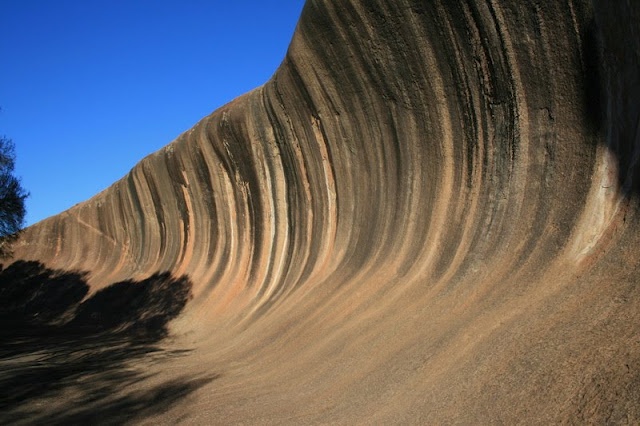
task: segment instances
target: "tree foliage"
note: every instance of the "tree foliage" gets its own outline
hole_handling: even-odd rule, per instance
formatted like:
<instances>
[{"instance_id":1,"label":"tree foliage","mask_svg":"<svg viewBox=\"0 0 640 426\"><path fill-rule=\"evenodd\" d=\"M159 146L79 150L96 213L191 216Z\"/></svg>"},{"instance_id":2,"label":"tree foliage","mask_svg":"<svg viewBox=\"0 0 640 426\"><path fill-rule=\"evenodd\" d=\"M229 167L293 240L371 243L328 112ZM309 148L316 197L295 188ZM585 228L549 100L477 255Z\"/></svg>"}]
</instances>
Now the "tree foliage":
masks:
<instances>
[{"instance_id":1,"label":"tree foliage","mask_svg":"<svg viewBox=\"0 0 640 426\"><path fill-rule=\"evenodd\" d=\"M24 223L24 219L26 211L25 206L25 200L29 194L22 188L20 180L14 175L15 161L15 146L12 140L0 135L0 257L5 257L10 255L10 243L15 240Z\"/></svg>"}]
</instances>

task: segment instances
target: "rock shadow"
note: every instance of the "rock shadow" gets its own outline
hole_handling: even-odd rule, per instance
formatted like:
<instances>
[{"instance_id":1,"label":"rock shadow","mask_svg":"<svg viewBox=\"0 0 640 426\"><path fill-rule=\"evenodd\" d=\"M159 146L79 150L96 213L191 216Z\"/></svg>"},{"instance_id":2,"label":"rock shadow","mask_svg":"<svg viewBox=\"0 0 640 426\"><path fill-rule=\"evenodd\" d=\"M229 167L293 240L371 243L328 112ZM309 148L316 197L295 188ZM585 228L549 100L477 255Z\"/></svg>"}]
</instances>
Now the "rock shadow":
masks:
<instances>
[{"instance_id":1,"label":"rock shadow","mask_svg":"<svg viewBox=\"0 0 640 426\"><path fill-rule=\"evenodd\" d=\"M637 99L640 94L640 43L635 32L637 27L637 18L640 14L640 8L632 4L616 4L613 10L608 2L595 2L598 6L593 18L582 33L584 88L584 98L587 123L616 160L618 184L625 196L640 199L640 104Z\"/></svg>"},{"instance_id":2,"label":"rock shadow","mask_svg":"<svg viewBox=\"0 0 640 426\"><path fill-rule=\"evenodd\" d=\"M159 366L173 358L186 355L190 350L168 350L161 345L168 334L168 323L180 314L191 297L191 281L185 276L176 278L167 273L157 273L141 281L129 280L115 283L86 298L89 291L86 272L53 270L37 262L18 261L5 268L0 268L0 423L93 424L121 424L163 412L195 390L217 377L214 373L204 377L186 376L165 382L153 378L160 372Z\"/></svg>"}]
</instances>

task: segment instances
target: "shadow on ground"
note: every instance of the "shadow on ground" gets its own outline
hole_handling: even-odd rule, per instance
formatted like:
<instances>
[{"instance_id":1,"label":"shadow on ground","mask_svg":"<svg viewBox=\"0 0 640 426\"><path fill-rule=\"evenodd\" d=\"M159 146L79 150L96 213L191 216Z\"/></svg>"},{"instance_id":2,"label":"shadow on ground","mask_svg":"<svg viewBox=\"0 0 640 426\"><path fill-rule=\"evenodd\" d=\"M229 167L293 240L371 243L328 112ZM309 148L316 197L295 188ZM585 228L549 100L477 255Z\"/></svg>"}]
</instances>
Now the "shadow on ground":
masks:
<instances>
[{"instance_id":1,"label":"shadow on ground","mask_svg":"<svg viewBox=\"0 0 640 426\"><path fill-rule=\"evenodd\" d=\"M89 290L84 272L52 270L39 263L20 261L0 270L0 423L93 424L121 424L163 412L198 388L215 379L216 375L201 377L186 377L164 382L157 377L160 365L173 358L185 355L189 350L168 350L162 346L168 334L168 323L180 314L191 296L191 283L186 276L175 278L168 273L159 273L139 282L127 280L104 288L83 301Z\"/></svg>"}]
</instances>

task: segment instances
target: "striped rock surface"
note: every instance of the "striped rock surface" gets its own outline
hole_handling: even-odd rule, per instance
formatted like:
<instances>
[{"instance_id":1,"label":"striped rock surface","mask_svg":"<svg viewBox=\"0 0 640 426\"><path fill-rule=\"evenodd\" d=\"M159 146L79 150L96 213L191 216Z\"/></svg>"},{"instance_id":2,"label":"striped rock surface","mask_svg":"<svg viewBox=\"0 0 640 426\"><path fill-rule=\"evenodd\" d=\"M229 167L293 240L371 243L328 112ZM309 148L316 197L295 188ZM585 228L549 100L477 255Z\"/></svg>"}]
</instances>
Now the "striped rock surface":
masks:
<instances>
[{"instance_id":1,"label":"striped rock surface","mask_svg":"<svg viewBox=\"0 0 640 426\"><path fill-rule=\"evenodd\" d=\"M155 415L165 422L222 423L462 423L637 422L640 418L640 217L638 208L640 121L640 7L633 1L383 0L308 0L283 63L268 82L211 114L160 151L142 160L127 176L93 198L27 229L16 246L16 259L36 260L53 269L86 271L91 293L121 280L140 280L161 271L190 278L192 298L171 326L173 336L166 346L190 348L188 355L162 361L157 374L134 385L142 390L180 379L216 373L215 378Z\"/></svg>"}]
</instances>

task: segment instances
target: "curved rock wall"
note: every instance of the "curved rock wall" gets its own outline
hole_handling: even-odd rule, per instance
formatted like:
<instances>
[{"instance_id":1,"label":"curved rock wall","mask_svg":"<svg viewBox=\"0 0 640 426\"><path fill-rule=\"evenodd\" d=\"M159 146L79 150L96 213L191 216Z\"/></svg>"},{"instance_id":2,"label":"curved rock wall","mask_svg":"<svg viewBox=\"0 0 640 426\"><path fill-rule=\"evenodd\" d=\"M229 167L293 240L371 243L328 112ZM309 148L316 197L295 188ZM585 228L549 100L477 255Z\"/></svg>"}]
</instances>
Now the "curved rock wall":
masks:
<instances>
[{"instance_id":1,"label":"curved rock wall","mask_svg":"<svg viewBox=\"0 0 640 426\"><path fill-rule=\"evenodd\" d=\"M140 279L163 270L190 277L195 297L174 329L218 348L206 356L229 368L229 383L243 383L242 397L223 386L213 393L222 403L205 411L231 419L282 420L306 406L305 421L459 421L536 419L540 421L634 419L635 378L639 377L637 268L638 264L637 161L640 132L638 7L626 2L556 1L552 2L367 0L358 1L310 0L306 5L286 58L269 82L209 115L165 148L141 161L128 175L92 199L27 229L16 249L16 257L40 261L55 269L87 271L94 290L123 279ZM250 399L263 408L259 416L246 408ZM287 397L287 409L276 402Z\"/></svg>"}]
</instances>

